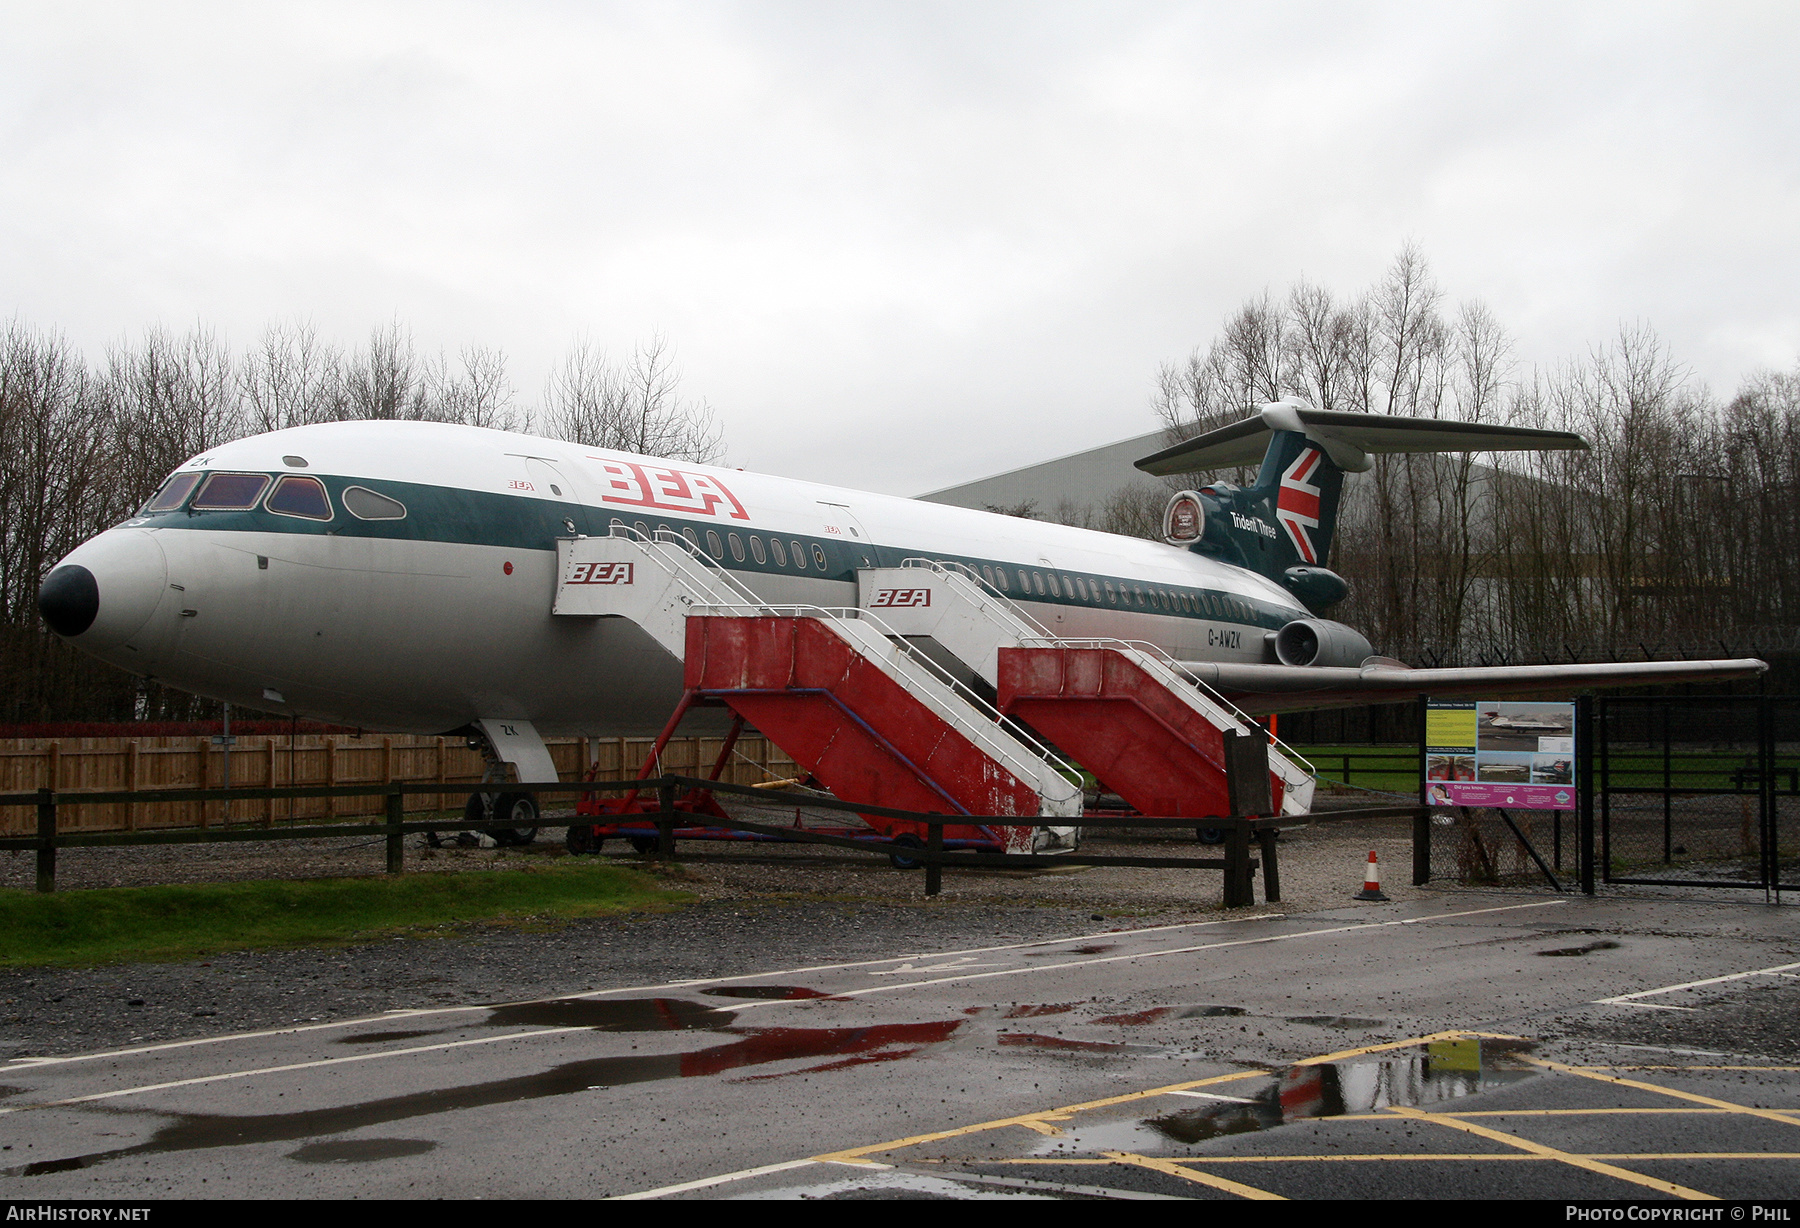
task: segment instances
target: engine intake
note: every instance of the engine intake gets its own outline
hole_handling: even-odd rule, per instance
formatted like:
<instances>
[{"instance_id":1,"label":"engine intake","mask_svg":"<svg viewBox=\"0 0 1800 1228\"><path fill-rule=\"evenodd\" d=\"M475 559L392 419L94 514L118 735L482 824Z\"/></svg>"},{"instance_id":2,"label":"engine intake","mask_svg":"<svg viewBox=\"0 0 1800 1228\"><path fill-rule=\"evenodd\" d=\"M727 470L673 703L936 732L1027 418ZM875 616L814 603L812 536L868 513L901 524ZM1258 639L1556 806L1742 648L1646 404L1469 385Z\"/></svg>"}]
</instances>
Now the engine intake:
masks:
<instances>
[{"instance_id":1,"label":"engine intake","mask_svg":"<svg viewBox=\"0 0 1800 1228\"><path fill-rule=\"evenodd\" d=\"M1373 654L1372 646L1360 632L1342 623L1321 619L1302 619L1289 622L1276 633L1274 640L1275 655L1281 664L1291 666L1356 667Z\"/></svg>"}]
</instances>

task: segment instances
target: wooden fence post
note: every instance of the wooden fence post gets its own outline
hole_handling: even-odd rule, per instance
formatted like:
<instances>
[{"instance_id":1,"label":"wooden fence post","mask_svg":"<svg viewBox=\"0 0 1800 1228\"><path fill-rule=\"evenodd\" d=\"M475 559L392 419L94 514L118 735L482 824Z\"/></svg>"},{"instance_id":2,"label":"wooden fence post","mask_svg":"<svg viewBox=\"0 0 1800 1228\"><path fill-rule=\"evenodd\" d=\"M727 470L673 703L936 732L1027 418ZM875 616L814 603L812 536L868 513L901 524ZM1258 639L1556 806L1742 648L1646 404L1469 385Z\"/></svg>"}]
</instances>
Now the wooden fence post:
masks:
<instances>
[{"instance_id":1,"label":"wooden fence post","mask_svg":"<svg viewBox=\"0 0 1800 1228\"><path fill-rule=\"evenodd\" d=\"M140 743L137 739L133 739L127 744L124 788L130 791L136 791L139 787ZM125 807L126 830L131 831L137 830L137 808L134 802L126 802Z\"/></svg>"},{"instance_id":2,"label":"wooden fence post","mask_svg":"<svg viewBox=\"0 0 1800 1228\"><path fill-rule=\"evenodd\" d=\"M390 781L390 787L386 800L386 849L387 873L397 875L404 871L404 844L401 826L404 820L405 794Z\"/></svg>"},{"instance_id":3,"label":"wooden fence post","mask_svg":"<svg viewBox=\"0 0 1800 1228\"><path fill-rule=\"evenodd\" d=\"M54 791L51 787L39 790L39 801L37 807L37 825L39 841L36 862L36 890L41 893L53 893L55 889L57 815Z\"/></svg>"},{"instance_id":4,"label":"wooden fence post","mask_svg":"<svg viewBox=\"0 0 1800 1228\"><path fill-rule=\"evenodd\" d=\"M325 737L324 742L326 754L325 765L325 786L334 787L337 782L337 755L338 745L336 737ZM326 798L325 816L328 820L336 818L338 807L338 800L335 796Z\"/></svg>"}]
</instances>

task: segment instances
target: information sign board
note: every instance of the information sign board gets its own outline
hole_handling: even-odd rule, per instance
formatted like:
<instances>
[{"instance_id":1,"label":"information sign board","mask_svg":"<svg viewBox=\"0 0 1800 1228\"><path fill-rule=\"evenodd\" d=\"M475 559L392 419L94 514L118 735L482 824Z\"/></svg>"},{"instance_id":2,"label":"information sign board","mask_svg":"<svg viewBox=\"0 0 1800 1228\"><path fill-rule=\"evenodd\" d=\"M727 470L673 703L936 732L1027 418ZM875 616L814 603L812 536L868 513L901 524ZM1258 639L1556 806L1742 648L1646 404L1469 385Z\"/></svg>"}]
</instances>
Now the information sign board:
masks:
<instances>
[{"instance_id":1,"label":"information sign board","mask_svg":"<svg viewBox=\"0 0 1800 1228\"><path fill-rule=\"evenodd\" d=\"M1575 704L1530 701L1428 702L1426 705L1426 801L1431 805L1563 810L1575 809Z\"/></svg>"}]
</instances>

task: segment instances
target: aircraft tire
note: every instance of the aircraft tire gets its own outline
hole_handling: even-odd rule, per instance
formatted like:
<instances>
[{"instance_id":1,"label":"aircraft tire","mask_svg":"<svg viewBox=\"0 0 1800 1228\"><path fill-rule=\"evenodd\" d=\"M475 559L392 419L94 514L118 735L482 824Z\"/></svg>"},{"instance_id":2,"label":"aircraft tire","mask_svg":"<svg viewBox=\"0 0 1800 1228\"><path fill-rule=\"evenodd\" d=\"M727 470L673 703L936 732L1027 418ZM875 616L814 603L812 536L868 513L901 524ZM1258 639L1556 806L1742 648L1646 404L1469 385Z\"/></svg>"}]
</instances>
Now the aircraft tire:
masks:
<instances>
[{"instance_id":1,"label":"aircraft tire","mask_svg":"<svg viewBox=\"0 0 1800 1228\"><path fill-rule=\"evenodd\" d=\"M628 836L628 841L633 849L641 855L647 855L657 851L659 840L654 836Z\"/></svg>"},{"instance_id":2,"label":"aircraft tire","mask_svg":"<svg viewBox=\"0 0 1800 1228\"><path fill-rule=\"evenodd\" d=\"M1224 828L1200 826L1196 828L1196 838L1200 844L1217 845L1225 843L1228 834Z\"/></svg>"},{"instance_id":3,"label":"aircraft tire","mask_svg":"<svg viewBox=\"0 0 1800 1228\"><path fill-rule=\"evenodd\" d=\"M501 847L529 845L536 839L538 812L535 799L526 794L503 794L496 796L493 807L494 821L512 821L516 826L488 829L482 832ZM481 793L471 793L465 805L465 821L472 824L486 821L486 816Z\"/></svg>"}]
</instances>

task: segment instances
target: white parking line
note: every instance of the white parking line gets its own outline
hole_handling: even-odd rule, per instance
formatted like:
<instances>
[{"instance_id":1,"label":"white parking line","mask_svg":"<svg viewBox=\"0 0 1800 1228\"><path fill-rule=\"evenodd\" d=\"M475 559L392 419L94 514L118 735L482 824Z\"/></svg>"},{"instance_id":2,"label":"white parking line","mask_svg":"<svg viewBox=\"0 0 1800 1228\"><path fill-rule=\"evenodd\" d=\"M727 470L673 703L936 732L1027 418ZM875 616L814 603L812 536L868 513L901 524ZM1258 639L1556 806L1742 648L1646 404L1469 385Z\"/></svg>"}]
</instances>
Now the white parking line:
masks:
<instances>
[{"instance_id":1,"label":"white parking line","mask_svg":"<svg viewBox=\"0 0 1800 1228\"><path fill-rule=\"evenodd\" d=\"M992 972L979 972L878 986L830 995L838 999L883 992L892 992L955 981L1044 972L1129 960L1160 958L1174 955L1413 924L1564 904L1560 899L1353 925L1134 954L1029 966ZM41 1108L63 1106L187 1086L445 1050L506 1040L541 1037L590 1030L582 1026L538 1029L429 1045L412 1046L274 1066L264 1066L136 1086L58 1100L0 1108L0 1115ZM735 1014L762 1007L808 1003L815 999L784 999L733 1004L730 1008Z\"/></svg>"},{"instance_id":2,"label":"white parking line","mask_svg":"<svg viewBox=\"0 0 1800 1228\"><path fill-rule=\"evenodd\" d=\"M1531 908L1563 905L1563 899L1368 923L1160 950L1028 966L988 972L976 972L835 992L828 996L840 999L895 992L932 985L1035 973L1121 962L1155 959L1205 951L1328 936L1377 928L1422 924L1428 922ZM731 1008L739 1012L775 1006L792 1005L805 1000L778 999L744 1003Z\"/></svg>"},{"instance_id":3,"label":"white parking line","mask_svg":"<svg viewBox=\"0 0 1800 1228\"><path fill-rule=\"evenodd\" d=\"M1800 967L1800 962L1782 965L1688 982L1596 1000L1591 1004L1655 1006L1634 1000L1684 990L1735 981L1755 976L1770 975L1781 975ZM1682 1008L1662 1007L1662 1009L1680 1009L1691 1010L1696 1008Z\"/></svg>"},{"instance_id":4,"label":"white parking line","mask_svg":"<svg viewBox=\"0 0 1800 1228\"><path fill-rule=\"evenodd\" d=\"M1060 938L931 953L914 953L879 959L771 970L709 978L698 978L586 991L547 999L442 1007L393 1009L380 1014L334 1021L250 1031L81 1054L15 1057L3 1070L68 1064L325 1030L435 1016L491 1010L503 1006L530 1005L545 1001L597 998L615 994L664 991L745 980L784 977L924 959L938 959L1090 941L1254 921L1283 919L1284 913L1111 931Z\"/></svg>"},{"instance_id":5,"label":"white parking line","mask_svg":"<svg viewBox=\"0 0 1800 1228\"><path fill-rule=\"evenodd\" d=\"M592 1030L581 1025L494 1035L438 1044L362 1053L338 1057L218 1073L54 1100L0 1108L0 1115L36 1109L66 1106L173 1088L280 1073L452 1049L516 1039L531 1038Z\"/></svg>"}]
</instances>

